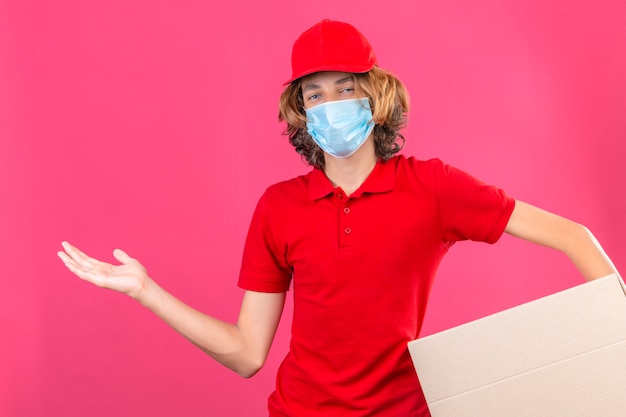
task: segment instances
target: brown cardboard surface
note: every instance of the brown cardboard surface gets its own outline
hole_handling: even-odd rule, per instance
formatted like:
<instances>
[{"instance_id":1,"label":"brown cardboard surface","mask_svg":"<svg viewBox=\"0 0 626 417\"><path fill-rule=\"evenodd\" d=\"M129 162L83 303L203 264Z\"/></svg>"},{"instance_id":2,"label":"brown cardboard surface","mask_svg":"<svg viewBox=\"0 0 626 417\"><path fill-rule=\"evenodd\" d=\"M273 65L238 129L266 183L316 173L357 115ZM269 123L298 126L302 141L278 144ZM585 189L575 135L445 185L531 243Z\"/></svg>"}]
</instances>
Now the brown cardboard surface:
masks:
<instances>
[{"instance_id":1,"label":"brown cardboard surface","mask_svg":"<svg viewBox=\"0 0 626 417\"><path fill-rule=\"evenodd\" d=\"M614 274L454 328L409 343L409 349L433 417L540 416L626 416L626 401L620 399L626 397L626 297L621 279Z\"/></svg>"}]
</instances>

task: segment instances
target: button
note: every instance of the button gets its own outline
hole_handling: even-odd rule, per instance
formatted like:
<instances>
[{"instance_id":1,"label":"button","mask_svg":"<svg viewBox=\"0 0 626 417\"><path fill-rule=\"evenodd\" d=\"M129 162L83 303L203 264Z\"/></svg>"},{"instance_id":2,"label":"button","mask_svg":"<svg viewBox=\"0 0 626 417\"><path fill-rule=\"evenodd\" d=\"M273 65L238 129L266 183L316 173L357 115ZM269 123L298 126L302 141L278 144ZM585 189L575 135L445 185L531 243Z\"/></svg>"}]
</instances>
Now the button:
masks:
<instances>
[{"instance_id":1,"label":"button","mask_svg":"<svg viewBox=\"0 0 626 417\"><path fill-rule=\"evenodd\" d=\"M345 214L349 214L350 213L350 209L349 207L345 207L343 210Z\"/></svg>"},{"instance_id":2,"label":"button","mask_svg":"<svg viewBox=\"0 0 626 417\"><path fill-rule=\"evenodd\" d=\"M352 230L351 229L350 227L346 227L344 230L345 234L350 234Z\"/></svg>"},{"instance_id":3,"label":"button","mask_svg":"<svg viewBox=\"0 0 626 417\"><path fill-rule=\"evenodd\" d=\"M343 197L341 193L337 193L336 195L337 199L341 200Z\"/></svg>"}]
</instances>

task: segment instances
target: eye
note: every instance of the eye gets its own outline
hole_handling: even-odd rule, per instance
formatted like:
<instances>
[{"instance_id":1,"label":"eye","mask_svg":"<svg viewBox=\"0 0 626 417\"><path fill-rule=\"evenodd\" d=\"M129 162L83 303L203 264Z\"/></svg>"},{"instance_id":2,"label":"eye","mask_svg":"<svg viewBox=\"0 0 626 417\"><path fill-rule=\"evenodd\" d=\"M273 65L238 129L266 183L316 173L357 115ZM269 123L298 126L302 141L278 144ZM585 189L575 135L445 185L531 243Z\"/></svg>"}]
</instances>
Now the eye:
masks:
<instances>
[{"instance_id":1,"label":"eye","mask_svg":"<svg viewBox=\"0 0 626 417\"><path fill-rule=\"evenodd\" d=\"M313 93L307 96L305 101L308 102L315 102L320 100L321 98L321 94L319 93Z\"/></svg>"}]
</instances>

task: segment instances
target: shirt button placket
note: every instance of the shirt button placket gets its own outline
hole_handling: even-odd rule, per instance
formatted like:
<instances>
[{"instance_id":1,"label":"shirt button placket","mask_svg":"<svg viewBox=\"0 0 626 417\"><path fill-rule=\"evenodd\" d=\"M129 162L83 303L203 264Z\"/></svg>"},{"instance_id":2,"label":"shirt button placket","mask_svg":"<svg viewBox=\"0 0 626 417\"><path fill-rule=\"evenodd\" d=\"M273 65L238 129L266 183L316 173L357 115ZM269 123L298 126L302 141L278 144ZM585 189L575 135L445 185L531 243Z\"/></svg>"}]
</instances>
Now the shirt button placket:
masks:
<instances>
[{"instance_id":1,"label":"shirt button placket","mask_svg":"<svg viewBox=\"0 0 626 417\"><path fill-rule=\"evenodd\" d=\"M348 235L352 232L352 228L348 226L347 225L344 229L344 233L347 235ZM344 214L347 215L350 213L350 208L346 206L343 209Z\"/></svg>"},{"instance_id":2,"label":"shirt button placket","mask_svg":"<svg viewBox=\"0 0 626 417\"><path fill-rule=\"evenodd\" d=\"M341 224L342 228L341 235L342 233L343 246L349 246L351 240L350 236L353 231L350 225L351 219L349 215L351 212L351 208L347 205L342 208L342 213L341 217L342 219Z\"/></svg>"}]
</instances>

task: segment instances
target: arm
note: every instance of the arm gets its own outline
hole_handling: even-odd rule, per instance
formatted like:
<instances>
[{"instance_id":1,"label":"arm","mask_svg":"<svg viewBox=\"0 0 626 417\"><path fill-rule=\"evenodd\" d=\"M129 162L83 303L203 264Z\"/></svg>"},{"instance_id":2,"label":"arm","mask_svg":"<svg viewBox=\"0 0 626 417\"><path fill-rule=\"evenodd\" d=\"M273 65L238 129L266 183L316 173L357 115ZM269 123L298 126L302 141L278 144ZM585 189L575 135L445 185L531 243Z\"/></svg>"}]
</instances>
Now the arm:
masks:
<instances>
[{"instance_id":1,"label":"arm","mask_svg":"<svg viewBox=\"0 0 626 417\"><path fill-rule=\"evenodd\" d=\"M68 243L63 241L64 251L57 253L69 270L82 279L101 287L125 293L138 301L206 353L222 364L244 377L251 377L263 366L276 331L284 305L285 293L265 293L245 291L237 323L233 324L222 321L202 313L185 304L166 291L148 276L144 267L137 261L118 249L114 251L114 256L122 264L116 266L93 259Z\"/></svg>"},{"instance_id":2,"label":"arm","mask_svg":"<svg viewBox=\"0 0 626 417\"><path fill-rule=\"evenodd\" d=\"M598 242L588 229L577 223L517 200L516 204L505 230L508 234L548 247L556 249L566 254L585 279L590 280L598 278L614 273L619 273Z\"/></svg>"}]
</instances>

